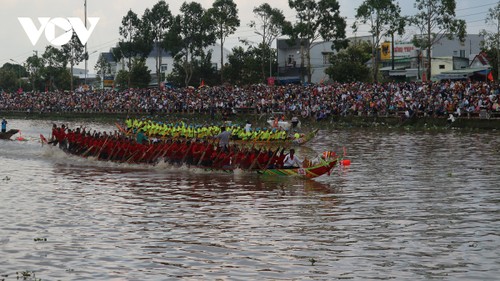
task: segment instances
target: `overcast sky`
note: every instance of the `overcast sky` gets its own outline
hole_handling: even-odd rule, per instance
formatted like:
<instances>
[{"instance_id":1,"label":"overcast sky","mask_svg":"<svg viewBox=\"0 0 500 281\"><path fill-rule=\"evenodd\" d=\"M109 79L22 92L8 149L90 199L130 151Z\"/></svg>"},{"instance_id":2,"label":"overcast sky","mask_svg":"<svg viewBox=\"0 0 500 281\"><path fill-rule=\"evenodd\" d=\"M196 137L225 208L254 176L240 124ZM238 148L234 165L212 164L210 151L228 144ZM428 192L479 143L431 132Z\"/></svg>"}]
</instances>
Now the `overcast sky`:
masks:
<instances>
[{"instance_id":1,"label":"overcast sky","mask_svg":"<svg viewBox=\"0 0 500 281\"><path fill-rule=\"evenodd\" d=\"M38 28L38 17L75 17L84 18L84 0L0 0L0 21L1 25L0 48L0 66L7 62L15 61L22 63L37 50L40 56L48 44L44 32L35 46L33 46L17 18L20 17L30 17ZM87 0L87 16L100 18L88 41L88 48L90 56L88 66L89 72L94 73L94 67L99 53L107 51L117 43L120 37L118 31L122 19L129 9L141 16L146 8L152 7L158 0ZM238 44L238 37L257 42L259 38L248 25L254 19L253 8L267 2L273 7L282 10L287 20L294 21L295 12L288 7L288 0L234 0L238 7L241 26L238 31L226 40L225 47L230 49ZM459 18L466 20L468 33L476 34L482 29L493 30L492 26L486 26L484 21L488 9L494 7L498 1L490 0L456 0L457 4L456 13ZM347 20L348 25L347 36L353 36L351 26L354 20L355 10L364 0L339 0L341 13ZM417 11L413 6L414 1L408 0L399 0L404 15L413 15ZM178 0L167 0L170 9L175 16L179 13L179 8L183 2ZM213 0L197 0L206 10L212 6ZM359 29L358 36L368 35L366 26ZM408 40L414 32L410 28L409 31L401 40ZM84 67L83 62L79 67Z\"/></svg>"}]
</instances>

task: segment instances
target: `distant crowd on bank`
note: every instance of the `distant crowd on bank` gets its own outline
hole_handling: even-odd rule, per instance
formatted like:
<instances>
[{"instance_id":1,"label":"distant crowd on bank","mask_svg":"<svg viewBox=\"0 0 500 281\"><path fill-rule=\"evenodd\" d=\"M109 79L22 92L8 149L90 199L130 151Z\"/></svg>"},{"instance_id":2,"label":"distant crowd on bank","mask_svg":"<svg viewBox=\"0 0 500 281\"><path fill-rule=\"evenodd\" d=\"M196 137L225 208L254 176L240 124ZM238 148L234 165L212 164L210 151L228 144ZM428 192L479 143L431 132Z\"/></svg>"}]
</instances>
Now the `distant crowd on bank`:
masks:
<instances>
[{"instance_id":1,"label":"distant crowd on bank","mask_svg":"<svg viewBox=\"0 0 500 281\"><path fill-rule=\"evenodd\" d=\"M368 83L357 82L349 83L336 83L325 85L287 85L279 86L253 85L241 87L235 86L194 87L161 90L155 89L129 89L121 91L109 90L99 90L79 92L58 91L40 92L0 92L0 112L9 111L44 113L58 112L119 113L139 114L144 113L153 114L189 112L193 113L216 114L222 112L236 112L240 111L258 113L282 112L287 115L309 117L320 120L329 116L346 116L350 115L371 116L391 116L402 112L409 116L421 116L446 117L450 114L476 116L483 110L490 112L500 112L499 84L489 82L456 81L445 81L432 83L410 82Z\"/></svg>"}]
</instances>

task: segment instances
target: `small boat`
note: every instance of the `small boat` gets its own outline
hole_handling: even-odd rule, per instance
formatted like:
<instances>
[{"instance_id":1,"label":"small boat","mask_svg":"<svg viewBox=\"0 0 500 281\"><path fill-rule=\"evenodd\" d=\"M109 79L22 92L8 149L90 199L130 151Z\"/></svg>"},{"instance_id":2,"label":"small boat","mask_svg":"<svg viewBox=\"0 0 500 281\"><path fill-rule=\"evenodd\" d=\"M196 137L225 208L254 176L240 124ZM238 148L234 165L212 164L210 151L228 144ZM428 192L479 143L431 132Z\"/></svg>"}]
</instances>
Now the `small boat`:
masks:
<instances>
[{"instance_id":1,"label":"small boat","mask_svg":"<svg viewBox=\"0 0 500 281\"><path fill-rule=\"evenodd\" d=\"M301 127L301 123L297 117L293 117L292 120L288 121L283 119L284 117L284 113L282 112L274 112L271 117L268 118L266 122L272 128L281 129L289 131L290 130L296 130L300 128Z\"/></svg>"},{"instance_id":2,"label":"small boat","mask_svg":"<svg viewBox=\"0 0 500 281\"><path fill-rule=\"evenodd\" d=\"M9 139L14 135L20 131L17 129L10 129L9 131L5 132L0 132L0 139L5 139L5 140Z\"/></svg>"},{"instance_id":3,"label":"small boat","mask_svg":"<svg viewBox=\"0 0 500 281\"><path fill-rule=\"evenodd\" d=\"M277 121L276 121L273 119L268 119L267 122L271 128L281 128L285 130L289 130L291 127L292 126L290 122L281 120Z\"/></svg>"},{"instance_id":4,"label":"small boat","mask_svg":"<svg viewBox=\"0 0 500 281\"><path fill-rule=\"evenodd\" d=\"M295 145L302 145L314 138L317 134L319 130L320 129L316 129L311 132L308 132L310 133L304 135L297 139L292 140L292 144Z\"/></svg>"},{"instance_id":5,"label":"small boat","mask_svg":"<svg viewBox=\"0 0 500 281\"><path fill-rule=\"evenodd\" d=\"M322 162L314 166L305 168L299 168L279 169L275 169L257 170L257 173L265 175L276 176L291 176L303 178L307 179L311 179L320 176L324 174L328 174L329 176L331 170L337 165L339 159L330 159L328 160L322 160Z\"/></svg>"},{"instance_id":6,"label":"small boat","mask_svg":"<svg viewBox=\"0 0 500 281\"><path fill-rule=\"evenodd\" d=\"M224 168L214 168L203 166L192 166L189 168L197 168L205 170L214 171L218 171L222 172L231 173L235 171L240 170L244 172L254 172L260 175L271 176L281 176L298 178L305 179L312 179L321 176L325 174L330 175L332 169L339 164L339 158L331 158L329 159L322 159L321 162L310 167L290 168L283 168L261 169L255 169L247 170L249 169L231 168L230 167Z\"/></svg>"}]
</instances>

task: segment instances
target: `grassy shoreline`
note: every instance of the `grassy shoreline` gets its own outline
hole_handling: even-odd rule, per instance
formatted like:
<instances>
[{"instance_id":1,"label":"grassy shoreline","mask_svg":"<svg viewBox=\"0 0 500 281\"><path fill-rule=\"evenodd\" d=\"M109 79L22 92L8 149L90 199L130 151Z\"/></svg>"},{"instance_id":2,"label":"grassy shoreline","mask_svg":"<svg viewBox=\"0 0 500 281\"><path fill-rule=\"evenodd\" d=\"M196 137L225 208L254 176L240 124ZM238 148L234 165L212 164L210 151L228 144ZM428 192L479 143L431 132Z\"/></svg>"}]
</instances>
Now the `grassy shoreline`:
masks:
<instances>
[{"instance_id":1,"label":"grassy shoreline","mask_svg":"<svg viewBox=\"0 0 500 281\"><path fill-rule=\"evenodd\" d=\"M306 127L311 130L318 128L323 129L372 128L431 130L450 129L489 130L500 130L500 118L490 119L470 118L464 117L458 118L450 125L446 118L423 117L404 120L396 116L384 117L350 116L341 117L339 116L333 116L321 121L316 121L312 119L301 119L303 131ZM185 113L163 114L152 115L148 114L105 113L34 113L12 112L2 112L2 117L6 118L23 119L32 119L62 121L78 120L85 121L95 121L112 124L116 122L123 122L127 117L137 118L148 117L159 121L178 122L183 121L187 123L202 124L221 124L223 121L222 115L218 114L213 117L207 114L195 113ZM247 120L251 122L254 128L269 126L266 122L267 116L263 114L237 114L229 117L233 124L239 124L243 125Z\"/></svg>"}]
</instances>

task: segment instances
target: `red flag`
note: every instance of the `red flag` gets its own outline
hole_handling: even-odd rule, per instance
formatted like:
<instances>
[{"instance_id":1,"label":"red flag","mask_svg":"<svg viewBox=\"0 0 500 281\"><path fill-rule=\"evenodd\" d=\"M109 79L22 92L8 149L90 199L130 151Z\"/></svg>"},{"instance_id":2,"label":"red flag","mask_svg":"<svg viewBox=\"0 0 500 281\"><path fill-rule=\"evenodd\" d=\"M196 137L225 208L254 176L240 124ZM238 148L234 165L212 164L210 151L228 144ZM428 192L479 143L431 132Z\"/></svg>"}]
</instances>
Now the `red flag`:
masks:
<instances>
[{"instance_id":1,"label":"red flag","mask_svg":"<svg viewBox=\"0 0 500 281\"><path fill-rule=\"evenodd\" d=\"M202 78L201 83L199 87L200 88L205 86L204 78L203 80Z\"/></svg>"},{"instance_id":2,"label":"red flag","mask_svg":"<svg viewBox=\"0 0 500 281\"><path fill-rule=\"evenodd\" d=\"M41 140L43 146L44 142L46 145L48 143L47 139L41 134L40 135Z\"/></svg>"},{"instance_id":3,"label":"red flag","mask_svg":"<svg viewBox=\"0 0 500 281\"><path fill-rule=\"evenodd\" d=\"M492 71L490 71L487 77L487 78L489 81L493 81L494 80L493 77Z\"/></svg>"}]
</instances>

